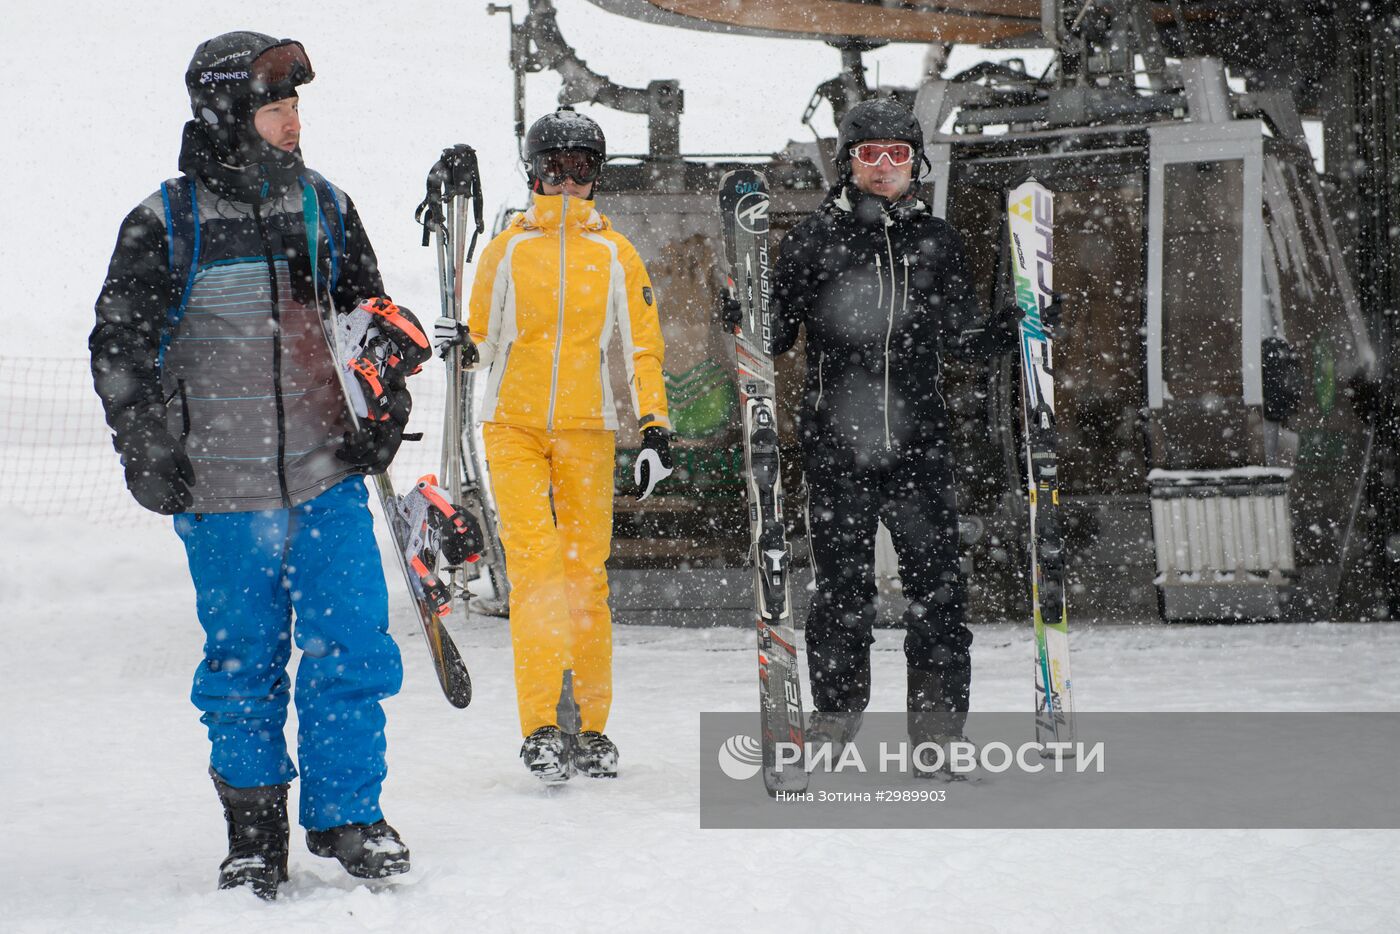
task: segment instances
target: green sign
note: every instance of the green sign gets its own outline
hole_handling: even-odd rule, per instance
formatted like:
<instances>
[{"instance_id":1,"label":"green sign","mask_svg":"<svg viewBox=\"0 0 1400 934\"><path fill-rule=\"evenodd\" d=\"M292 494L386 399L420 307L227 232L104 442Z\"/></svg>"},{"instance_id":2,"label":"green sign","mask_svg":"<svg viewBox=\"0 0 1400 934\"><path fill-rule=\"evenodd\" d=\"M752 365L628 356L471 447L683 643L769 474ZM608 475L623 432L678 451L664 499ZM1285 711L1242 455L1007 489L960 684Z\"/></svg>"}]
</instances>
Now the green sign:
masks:
<instances>
[{"instance_id":1,"label":"green sign","mask_svg":"<svg viewBox=\"0 0 1400 934\"><path fill-rule=\"evenodd\" d=\"M664 372L669 409L675 433L684 438L697 439L711 436L727 428L731 423L737 402L737 393L730 374L712 360L707 359L679 376Z\"/></svg>"}]
</instances>

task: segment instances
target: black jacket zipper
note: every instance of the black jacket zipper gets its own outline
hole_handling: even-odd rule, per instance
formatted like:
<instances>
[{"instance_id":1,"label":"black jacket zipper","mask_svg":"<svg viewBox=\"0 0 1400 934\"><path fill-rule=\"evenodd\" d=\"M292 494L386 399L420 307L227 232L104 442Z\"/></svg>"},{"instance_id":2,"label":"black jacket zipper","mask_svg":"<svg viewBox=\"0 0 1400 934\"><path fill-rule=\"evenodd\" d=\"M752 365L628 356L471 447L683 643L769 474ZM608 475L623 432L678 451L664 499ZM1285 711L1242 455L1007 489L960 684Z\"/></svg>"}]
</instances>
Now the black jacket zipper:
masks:
<instances>
[{"instance_id":1,"label":"black jacket zipper","mask_svg":"<svg viewBox=\"0 0 1400 934\"><path fill-rule=\"evenodd\" d=\"M896 291L897 287L893 249L889 233L889 219L886 214L882 219L884 223L882 227L889 263L890 289L887 326L883 349L884 369L883 394L884 436L886 450L893 450L890 426L890 345L894 323ZM907 270L906 272L906 302L907 300ZM879 264L877 255L877 273Z\"/></svg>"},{"instance_id":2,"label":"black jacket zipper","mask_svg":"<svg viewBox=\"0 0 1400 934\"><path fill-rule=\"evenodd\" d=\"M180 400L181 408L182 427L180 441L182 445L187 442L191 429L191 417L189 407L185 379L177 379L177 389Z\"/></svg>"},{"instance_id":3,"label":"black jacket zipper","mask_svg":"<svg viewBox=\"0 0 1400 934\"><path fill-rule=\"evenodd\" d=\"M277 474L280 494L283 502L283 508L291 508L291 499L288 491L285 466L286 427L281 377L281 354L282 350L279 291L274 257L258 205L253 204L253 214L268 271L271 290L272 319L274 324L273 347L273 381L277 428Z\"/></svg>"}]
</instances>

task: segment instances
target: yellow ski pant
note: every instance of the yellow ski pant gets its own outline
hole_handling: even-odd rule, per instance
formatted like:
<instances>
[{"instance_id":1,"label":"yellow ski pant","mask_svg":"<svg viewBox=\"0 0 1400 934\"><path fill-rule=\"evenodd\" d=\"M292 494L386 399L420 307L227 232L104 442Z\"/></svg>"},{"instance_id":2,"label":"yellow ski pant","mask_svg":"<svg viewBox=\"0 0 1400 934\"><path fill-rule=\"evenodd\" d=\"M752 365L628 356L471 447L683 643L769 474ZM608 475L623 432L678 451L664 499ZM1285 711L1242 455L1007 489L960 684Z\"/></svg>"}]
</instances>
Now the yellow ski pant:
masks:
<instances>
[{"instance_id":1,"label":"yellow ski pant","mask_svg":"<svg viewBox=\"0 0 1400 934\"><path fill-rule=\"evenodd\" d=\"M580 709L582 730L604 731L612 698L611 625L605 564L611 548L615 440L612 430L545 430L486 422L483 433L511 589L509 607L521 734L527 736L539 727L556 724L564 670L572 669L574 698Z\"/></svg>"}]
</instances>

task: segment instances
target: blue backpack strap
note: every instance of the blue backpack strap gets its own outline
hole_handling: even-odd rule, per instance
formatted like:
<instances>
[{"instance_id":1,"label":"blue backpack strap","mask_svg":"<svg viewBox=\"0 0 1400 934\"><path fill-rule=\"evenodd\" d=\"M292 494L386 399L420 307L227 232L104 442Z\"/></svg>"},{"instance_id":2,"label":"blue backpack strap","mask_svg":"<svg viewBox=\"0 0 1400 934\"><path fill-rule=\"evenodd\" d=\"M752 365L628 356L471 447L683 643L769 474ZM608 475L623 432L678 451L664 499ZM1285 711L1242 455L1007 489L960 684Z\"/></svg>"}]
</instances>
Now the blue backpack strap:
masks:
<instances>
[{"instance_id":1,"label":"blue backpack strap","mask_svg":"<svg viewBox=\"0 0 1400 934\"><path fill-rule=\"evenodd\" d=\"M180 283L181 290L177 303L168 308L165 326L161 334L156 367L162 366L165 353L178 328L186 307L198 268L201 246L201 235L197 212L197 199L194 179L189 176L162 182L161 193L165 217L168 265L173 282Z\"/></svg>"},{"instance_id":2,"label":"blue backpack strap","mask_svg":"<svg viewBox=\"0 0 1400 934\"><path fill-rule=\"evenodd\" d=\"M338 200L328 181L318 173L308 169L301 178L304 188L314 192L319 226L328 246L329 276L329 289L333 291L337 285L345 246L345 229L343 213ZM313 211L304 211L304 215L310 225ZM317 252L315 243L308 243L314 257ZM320 275L319 264L313 264L316 275ZM312 236L308 227L308 240ZM304 207L306 199L304 194Z\"/></svg>"}]
</instances>

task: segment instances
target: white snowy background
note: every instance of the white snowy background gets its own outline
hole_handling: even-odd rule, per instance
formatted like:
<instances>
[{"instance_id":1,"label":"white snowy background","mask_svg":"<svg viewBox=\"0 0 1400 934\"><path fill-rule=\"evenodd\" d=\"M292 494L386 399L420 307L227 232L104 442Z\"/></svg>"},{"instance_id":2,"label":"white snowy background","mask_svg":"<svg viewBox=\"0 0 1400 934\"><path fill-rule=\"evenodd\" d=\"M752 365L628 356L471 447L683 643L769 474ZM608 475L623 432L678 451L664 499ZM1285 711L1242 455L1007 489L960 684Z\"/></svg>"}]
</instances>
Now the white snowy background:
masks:
<instances>
[{"instance_id":1,"label":"white snowy background","mask_svg":"<svg viewBox=\"0 0 1400 934\"><path fill-rule=\"evenodd\" d=\"M205 773L207 745L187 693L202 641L181 547L166 521L61 513L11 505L0 509L0 926L5 931L249 931L777 930L1396 931L1395 832L1238 831L730 832L698 830L698 711L752 709L756 694L750 632L618 627L615 706L609 731L622 749L622 777L546 790L521 768L508 636L504 621L454 617L449 623L477 682L471 709L454 711L441 697L396 578L389 582L407 670L403 694L390 701L386 813L413 849L413 873L373 889L308 854L294 831L290 883L275 905L213 887L224 845L221 813ZM175 169L180 127L189 112L181 77L195 44L227 29L248 28L303 40L319 75L301 96L306 160L352 193L379 253L389 289L400 302L435 315L435 263L410 216L440 148L464 140L480 150L489 212L524 193L515 164L506 24L478 2L319 3L23 2L6 4L0 82L6 131L0 138L5 196L0 238L5 354L73 361L85 357L91 311L121 217ZM1072 636L1078 703L1091 710L1396 710L1400 628L1379 624L1232 627L1078 626ZM674 76L686 91L682 148L705 152L773 150L805 134L797 119L814 85L836 72L837 53L821 44L732 38L648 27L604 13L581 0L559 0L562 30L592 67L627 85ZM1022 710L1031 702L1029 625L979 627L974 652L974 710ZM899 632L878 634L873 709L900 710L904 684ZM922 52L898 47L868 56L884 83L912 83ZM646 140L643 118L599 112L615 151L639 151ZM530 117L548 109L558 82L547 74L530 81ZM27 449L0 436L0 459L23 462ZM954 69L975 60L960 49Z\"/></svg>"}]
</instances>

